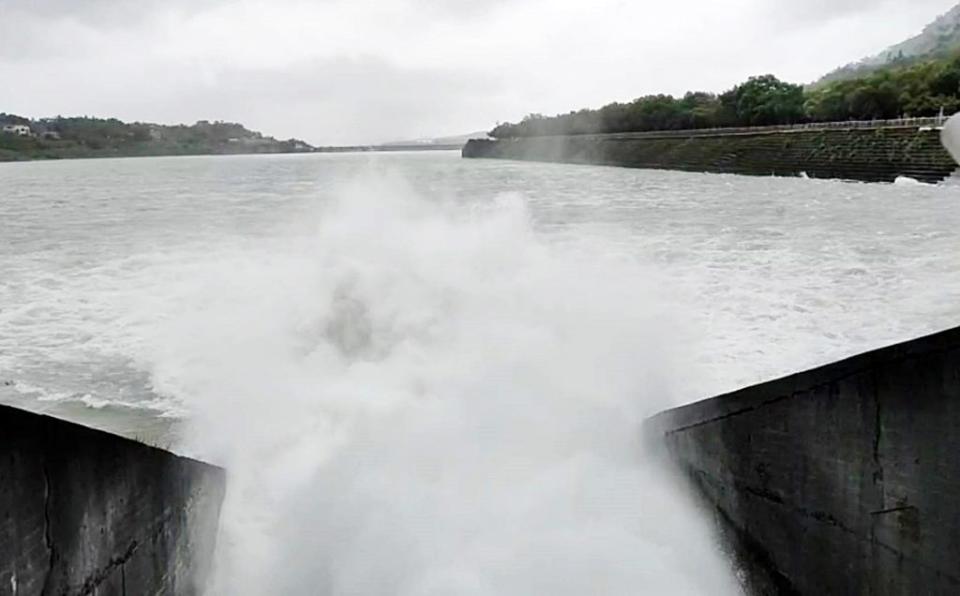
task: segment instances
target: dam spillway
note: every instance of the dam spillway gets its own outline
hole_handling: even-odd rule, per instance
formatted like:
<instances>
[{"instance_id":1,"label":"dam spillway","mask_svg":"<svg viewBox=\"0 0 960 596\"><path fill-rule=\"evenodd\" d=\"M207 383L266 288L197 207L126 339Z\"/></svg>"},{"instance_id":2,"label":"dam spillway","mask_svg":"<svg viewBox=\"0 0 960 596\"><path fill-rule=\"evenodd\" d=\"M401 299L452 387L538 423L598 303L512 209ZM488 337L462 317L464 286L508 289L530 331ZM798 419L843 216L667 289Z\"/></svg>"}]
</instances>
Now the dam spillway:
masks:
<instances>
[{"instance_id":1,"label":"dam spillway","mask_svg":"<svg viewBox=\"0 0 960 596\"><path fill-rule=\"evenodd\" d=\"M648 422L648 431L665 445L671 460L680 468L715 515L724 541L737 559L755 594L844 595L960 594L960 507L960 461L960 332L957 328L660 414Z\"/></svg>"},{"instance_id":2,"label":"dam spillway","mask_svg":"<svg viewBox=\"0 0 960 596\"><path fill-rule=\"evenodd\" d=\"M133 441L64 421L0 405L0 535L0 594L57 596L170 594L187 595L200 594L208 573L225 485L224 470Z\"/></svg>"},{"instance_id":3,"label":"dam spillway","mask_svg":"<svg viewBox=\"0 0 960 596\"><path fill-rule=\"evenodd\" d=\"M803 176L871 182L892 182L902 176L929 183L941 182L957 171L957 164L942 145L936 119L923 119L909 124L837 123L796 127L752 128L509 138L496 140L474 139L465 144L461 154L466 158L487 158L620 166L625 167L768 176Z\"/></svg>"}]
</instances>

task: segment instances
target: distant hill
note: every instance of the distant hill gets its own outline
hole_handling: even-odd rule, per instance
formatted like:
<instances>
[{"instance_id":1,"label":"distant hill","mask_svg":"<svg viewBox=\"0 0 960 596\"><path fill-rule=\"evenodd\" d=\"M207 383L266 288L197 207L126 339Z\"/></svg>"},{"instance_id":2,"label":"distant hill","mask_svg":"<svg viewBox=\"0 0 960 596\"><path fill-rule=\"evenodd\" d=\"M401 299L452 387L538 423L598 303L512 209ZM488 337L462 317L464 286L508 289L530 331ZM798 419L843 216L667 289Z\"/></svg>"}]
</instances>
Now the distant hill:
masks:
<instances>
[{"instance_id":1,"label":"distant hill","mask_svg":"<svg viewBox=\"0 0 960 596\"><path fill-rule=\"evenodd\" d=\"M890 47L875 55L842 67L828 74L815 83L814 86L835 81L858 78L885 67L899 64L908 65L927 58L944 56L960 48L960 4L959 4L926 26L920 34L903 42Z\"/></svg>"},{"instance_id":2,"label":"distant hill","mask_svg":"<svg viewBox=\"0 0 960 596\"><path fill-rule=\"evenodd\" d=\"M11 114L0 113L0 161L101 157L226 154L311 152L315 148L298 139L280 140L247 129L238 123L200 121L192 125L164 125L137 122L126 123L119 120L83 117L63 117L32 119Z\"/></svg>"}]
</instances>

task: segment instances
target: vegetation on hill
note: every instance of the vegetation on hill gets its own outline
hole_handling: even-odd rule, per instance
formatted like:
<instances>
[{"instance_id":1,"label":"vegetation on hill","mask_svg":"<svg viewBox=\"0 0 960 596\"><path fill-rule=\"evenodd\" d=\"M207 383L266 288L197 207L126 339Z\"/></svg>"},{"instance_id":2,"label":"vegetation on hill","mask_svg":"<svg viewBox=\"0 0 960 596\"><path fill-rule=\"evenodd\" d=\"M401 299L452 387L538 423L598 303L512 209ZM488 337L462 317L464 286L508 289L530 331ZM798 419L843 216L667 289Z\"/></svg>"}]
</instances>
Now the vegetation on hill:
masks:
<instances>
[{"instance_id":1,"label":"vegetation on hill","mask_svg":"<svg viewBox=\"0 0 960 596\"><path fill-rule=\"evenodd\" d=\"M783 82L771 75L755 77L721 95L705 92L689 92L680 99L669 95L652 95L639 98L629 103L613 103L596 110L586 109L552 117L535 114L528 115L519 124L505 123L499 125L488 134L498 138L506 137L669 130L719 127L724 126L786 124L803 118L804 96L802 86Z\"/></svg>"},{"instance_id":2,"label":"vegetation on hill","mask_svg":"<svg viewBox=\"0 0 960 596\"><path fill-rule=\"evenodd\" d=\"M938 115L942 109L947 116L960 110L960 54L946 58L925 60L910 64L889 66L859 78L835 81L812 89L807 92L806 109L807 118L811 121L827 121L889 119L904 115L917 117Z\"/></svg>"},{"instance_id":3,"label":"vegetation on hill","mask_svg":"<svg viewBox=\"0 0 960 596\"><path fill-rule=\"evenodd\" d=\"M191 126L181 125L170 126L145 123L125 123L119 120L82 117L60 117L35 120L11 114L0 113L0 130L7 125L27 125L30 129L30 135L22 135L11 132L0 132L0 161L35 159L169 155L272 153L311 151L312 147L302 141L291 139L283 141L252 131L237 123L200 121Z\"/></svg>"},{"instance_id":4,"label":"vegetation on hill","mask_svg":"<svg viewBox=\"0 0 960 596\"><path fill-rule=\"evenodd\" d=\"M960 54L947 57L889 66L859 78L836 81L813 88L784 82L771 75L754 77L724 93L690 92L680 98L667 95L644 96L629 103L613 103L596 110L587 109L551 117L534 114L526 116L521 122L500 124L489 133L497 138L579 134L632 132L771 125L834 121L888 119L904 116L937 116L942 108L948 115L960 110Z\"/></svg>"},{"instance_id":5,"label":"vegetation on hill","mask_svg":"<svg viewBox=\"0 0 960 596\"><path fill-rule=\"evenodd\" d=\"M960 4L926 26L920 34L903 42L890 47L875 55L837 69L826 75L814 84L815 87L831 82L861 78L889 66L908 66L932 58L945 58L960 47Z\"/></svg>"}]
</instances>

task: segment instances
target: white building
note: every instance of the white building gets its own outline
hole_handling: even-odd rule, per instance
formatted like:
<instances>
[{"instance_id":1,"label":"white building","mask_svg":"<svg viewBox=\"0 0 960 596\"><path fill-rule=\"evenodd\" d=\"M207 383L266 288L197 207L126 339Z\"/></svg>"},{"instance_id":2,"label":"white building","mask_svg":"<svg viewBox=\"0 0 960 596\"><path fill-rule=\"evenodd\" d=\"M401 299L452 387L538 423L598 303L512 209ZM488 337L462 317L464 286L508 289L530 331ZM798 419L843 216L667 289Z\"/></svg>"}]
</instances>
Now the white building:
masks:
<instances>
[{"instance_id":1,"label":"white building","mask_svg":"<svg viewBox=\"0 0 960 596\"><path fill-rule=\"evenodd\" d=\"M8 124L3 126L2 131L5 133L17 135L22 136L30 136L32 135L30 127L26 125L20 124Z\"/></svg>"}]
</instances>

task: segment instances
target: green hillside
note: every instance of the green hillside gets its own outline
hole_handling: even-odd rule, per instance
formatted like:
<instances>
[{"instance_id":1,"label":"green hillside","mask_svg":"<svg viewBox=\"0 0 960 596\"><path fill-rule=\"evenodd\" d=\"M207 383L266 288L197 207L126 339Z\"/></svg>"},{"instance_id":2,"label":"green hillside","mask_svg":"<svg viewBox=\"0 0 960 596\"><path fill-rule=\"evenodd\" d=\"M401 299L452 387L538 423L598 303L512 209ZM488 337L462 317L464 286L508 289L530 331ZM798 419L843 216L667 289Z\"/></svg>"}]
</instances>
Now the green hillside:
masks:
<instances>
[{"instance_id":1,"label":"green hillside","mask_svg":"<svg viewBox=\"0 0 960 596\"><path fill-rule=\"evenodd\" d=\"M598 109L586 109L550 117L534 114L517 123L501 123L489 133L496 138L507 138L560 135L633 132L776 125L857 120L882 120L903 117L927 117L960 112L960 54L939 58L919 59L908 64L888 65L856 78L833 81L809 88L781 81L772 75L754 77L722 94L691 92L679 98L668 95L645 96L628 103L613 103Z\"/></svg>"},{"instance_id":2,"label":"green hillside","mask_svg":"<svg viewBox=\"0 0 960 596\"><path fill-rule=\"evenodd\" d=\"M32 120L18 115L0 113L0 161L73 158L172 155L279 153L312 151L312 147L297 139L279 140L248 129L237 123L200 121L192 125L162 125L147 123L126 123L119 120L82 117L58 117ZM24 126L29 129L2 130L15 126Z\"/></svg>"},{"instance_id":3,"label":"green hillside","mask_svg":"<svg viewBox=\"0 0 960 596\"><path fill-rule=\"evenodd\" d=\"M960 48L960 4L926 26L920 34L905 41L890 47L875 55L837 69L826 75L813 85L816 86L835 81L861 78L888 66L907 66L927 59L945 57Z\"/></svg>"},{"instance_id":4,"label":"green hillside","mask_svg":"<svg viewBox=\"0 0 960 596\"><path fill-rule=\"evenodd\" d=\"M595 109L584 109L554 116L530 114L519 122L498 124L489 134L495 138L503 138L763 126L858 120L885 120L906 117L929 117L960 112L960 9L958 5L926 27L920 35L894 46L877 56L833 72L814 85L805 86L782 81L770 74L754 77L721 94L693 90L680 97L662 94L645 96L626 103L617 102Z\"/></svg>"}]
</instances>

